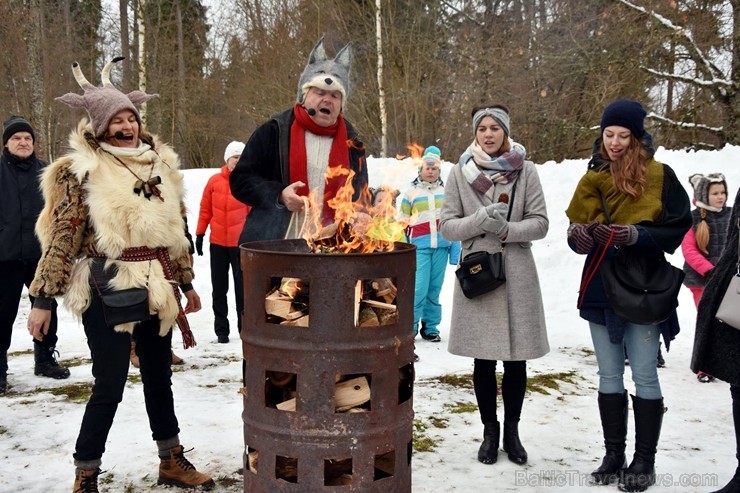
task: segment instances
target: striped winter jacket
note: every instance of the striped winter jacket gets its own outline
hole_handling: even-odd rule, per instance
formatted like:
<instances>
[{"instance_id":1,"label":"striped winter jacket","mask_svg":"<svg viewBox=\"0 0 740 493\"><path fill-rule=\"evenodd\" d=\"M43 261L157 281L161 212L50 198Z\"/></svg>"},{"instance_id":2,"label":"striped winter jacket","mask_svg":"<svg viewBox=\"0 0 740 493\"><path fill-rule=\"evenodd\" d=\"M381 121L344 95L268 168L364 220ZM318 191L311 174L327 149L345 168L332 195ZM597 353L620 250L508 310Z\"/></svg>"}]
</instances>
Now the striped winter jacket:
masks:
<instances>
[{"instance_id":1,"label":"striped winter jacket","mask_svg":"<svg viewBox=\"0 0 740 493\"><path fill-rule=\"evenodd\" d=\"M456 258L459 254L460 246L459 242L451 242L445 239L439 232L439 218L441 213L444 195L444 186L441 178L434 183L429 183L416 178L404 195L401 205L399 219L407 221L411 220L406 231L409 242L415 245L420 249L429 248L451 248L451 260Z\"/></svg>"}]
</instances>

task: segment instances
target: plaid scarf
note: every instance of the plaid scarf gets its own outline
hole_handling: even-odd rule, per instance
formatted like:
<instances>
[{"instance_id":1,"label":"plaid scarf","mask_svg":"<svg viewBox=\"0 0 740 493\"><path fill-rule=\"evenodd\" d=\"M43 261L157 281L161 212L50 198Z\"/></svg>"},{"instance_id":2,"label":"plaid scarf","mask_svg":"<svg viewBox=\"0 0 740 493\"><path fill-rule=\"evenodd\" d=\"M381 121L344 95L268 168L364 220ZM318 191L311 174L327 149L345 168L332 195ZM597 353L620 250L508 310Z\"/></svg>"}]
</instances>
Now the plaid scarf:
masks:
<instances>
[{"instance_id":1,"label":"plaid scarf","mask_svg":"<svg viewBox=\"0 0 740 493\"><path fill-rule=\"evenodd\" d=\"M305 132L308 131L316 135L333 137L332 145L329 156L328 167L337 167L350 168L350 160L347 127L341 114L339 115L335 124L329 127L323 127L315 123L308 115L305 109L297 103L293 109L295 118L290 128L290 152L289 156L290 170L290 183L301 181L307 185L295 191L300 195L307 196L309 192L308 187L308 176ZM326 225L334 221L334 210L327 204L346 182L346 176L338 176L327 180L324 190L322 218L322 224Z\"/></svg>"},{"instance_id":2,"label":"plaid scarf","mask_svg":"<svg viewBox=\"0 0 740 493\"><path fill-rule=\"evenodd\" d=\"M506 152L499 156L493 157L489 155L474 141L462 155L459 161L463 174L470 185L477 191L485 195L492 188L494 183L507 183L515 181L523 167L526 151L522 145L511 141L511 150Z\"/></svg>"}]
</instances>

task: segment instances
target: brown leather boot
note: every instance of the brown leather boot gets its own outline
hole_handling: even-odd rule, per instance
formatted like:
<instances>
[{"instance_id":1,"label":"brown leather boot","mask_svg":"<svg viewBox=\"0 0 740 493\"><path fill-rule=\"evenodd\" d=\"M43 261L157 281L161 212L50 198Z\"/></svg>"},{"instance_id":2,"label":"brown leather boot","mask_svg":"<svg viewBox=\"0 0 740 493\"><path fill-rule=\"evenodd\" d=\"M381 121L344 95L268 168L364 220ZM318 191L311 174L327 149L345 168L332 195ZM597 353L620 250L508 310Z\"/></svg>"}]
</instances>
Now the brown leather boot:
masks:
<instances>
[{"instance_id":1,"label":"brown leather boot","mask_svg":"<svg viewBox=\"0 0 740 493\"><path fill-rule=\"evenodd\" d=\"M168 485L172 485L180 487L193 487L200 486L204 490L210 490L215 484L211 477L203 473L198 472L195 468L184 456L184 451L182 445L177 446L169 449L170 458L160 458L159 477L158 484Z\"/></svg>"},{"instance_id":2,"label":"brown leather boot","mask_svg":"<svg viewBox=\"0 0 740 493\"><path fill-rule=\"evenodd\" d=\"M92 470L78 469L77 467L75 475L75 481L73 487L73 493L99 493L97 481L98 476L101 472L99 468Z\"/></svg>"},{"instance_id":3,"label":"brown leather boot","mask_svg":"<svg viewBox=\"0 0 740 493\"><path fill-rule=\"evenodd\" d=\"M135 351L135 343L132 339L131 343L130 358L131 365L132 364L135 368L139 368L140 365L139 358Z\"/></svg>"},{"instance_id":4,"label":"brown leather boot","mask_svg":"<svg viewBox=\"0 0 740 493\"><path fill-rule=\"evenodd\" d=\"M171 364L174 365L182 365L184 364L184 360L173 352L172 350L171 357Z\"/></svg>"}]
</instances>

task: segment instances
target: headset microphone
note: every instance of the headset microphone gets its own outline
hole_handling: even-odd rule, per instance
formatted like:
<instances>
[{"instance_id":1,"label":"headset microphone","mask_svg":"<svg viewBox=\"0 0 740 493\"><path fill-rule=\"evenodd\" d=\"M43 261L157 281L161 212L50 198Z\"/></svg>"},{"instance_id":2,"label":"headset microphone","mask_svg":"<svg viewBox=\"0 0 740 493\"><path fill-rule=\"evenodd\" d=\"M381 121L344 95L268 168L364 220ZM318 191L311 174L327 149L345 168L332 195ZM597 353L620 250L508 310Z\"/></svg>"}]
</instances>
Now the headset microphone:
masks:
<instances>
[{"instance_id":1,"label":"headset microphone","mask_svg":"<svg viewBox=\"0 0 740 493\"><path fill-rule=\"evenodd\" d=\"M124 133L120 131L116 131L118 132L115 132L114 137L119 140L123 140L125 137Z\"/></svg>"},{"instance_id":2,"label":"headset microphone","mask_svg":"<svg viewBox=\"0 0 740 493\"><path fill-rule=\"evenodd\" d=\"M316 110L313 108L306 109L309 116L314 116L316 114Z\"/></svg>"}]
</instances>

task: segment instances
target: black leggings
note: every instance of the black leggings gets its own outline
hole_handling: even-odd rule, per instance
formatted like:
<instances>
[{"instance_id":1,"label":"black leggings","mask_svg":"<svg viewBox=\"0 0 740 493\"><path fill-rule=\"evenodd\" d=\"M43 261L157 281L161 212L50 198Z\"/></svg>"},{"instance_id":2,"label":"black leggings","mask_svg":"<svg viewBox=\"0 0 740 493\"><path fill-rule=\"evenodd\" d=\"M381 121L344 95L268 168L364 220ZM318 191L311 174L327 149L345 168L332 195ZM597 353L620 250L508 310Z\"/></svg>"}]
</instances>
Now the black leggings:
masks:
<instances>
[{"instance_id":1,"label":"black leggings","mask_svg":"<svg viewBox=\"0 0 740 493\"><path fill-rule=\"evenodd\" d=\"M475 393L483 424L497 422L497 400L498 390L496 378L496 360L474 359L473 381ZM526 361L503 361L502 393L504 408L504 422L519 422L527 384Z\"/></svg>"}]
</instances>

